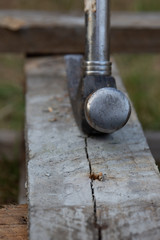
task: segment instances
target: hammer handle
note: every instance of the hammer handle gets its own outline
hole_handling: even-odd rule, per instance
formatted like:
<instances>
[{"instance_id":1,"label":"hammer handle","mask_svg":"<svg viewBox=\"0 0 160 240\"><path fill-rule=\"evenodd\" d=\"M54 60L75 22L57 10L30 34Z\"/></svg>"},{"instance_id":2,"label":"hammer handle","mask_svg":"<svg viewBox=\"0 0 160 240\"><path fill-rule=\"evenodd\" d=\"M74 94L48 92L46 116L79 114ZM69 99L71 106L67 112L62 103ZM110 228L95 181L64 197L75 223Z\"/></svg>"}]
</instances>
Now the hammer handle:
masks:
<instances>
[{"instance_id":1,"label":"hammer handle","mask_svg":"<svg viewBox=\"0 0 160 240\"><path fill-rule=\"evenodd\" d=\"M110 0L84 0L85 22L86 36L85 51L86 71L87 73L87 68L94 71L95 69L95 73L101 75L110 75L111 71L110 54Z\"/></svg>"}]
</instances>

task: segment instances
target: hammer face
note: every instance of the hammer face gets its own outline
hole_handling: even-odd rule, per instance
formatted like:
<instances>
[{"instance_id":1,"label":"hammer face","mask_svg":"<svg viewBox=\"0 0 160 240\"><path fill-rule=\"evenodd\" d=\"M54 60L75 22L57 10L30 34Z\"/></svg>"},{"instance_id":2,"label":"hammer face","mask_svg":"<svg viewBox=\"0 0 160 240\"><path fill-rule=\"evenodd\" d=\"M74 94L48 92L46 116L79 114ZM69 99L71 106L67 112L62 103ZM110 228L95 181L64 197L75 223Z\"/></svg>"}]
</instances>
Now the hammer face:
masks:
<instances>
[{"instance_id":1,"label":"hammer face","mask_svg":"<svg viewBox=\"0 0 160 240\"><path fill-rule=\"evenodd\" d=\"M92 134L100 134L100 133L90 126L86 120L84 110L85 101L89 95L96 91L97 90L106 87L116 88L115 78L111 77L112 76L96 75L84 76L83 67L83 56L79 55L68 55L65 57L67 68L67 73L68 87L70 99L73 111L74 116L77 123L77 124L82 132L89 135Z\"/></svg>"}]
</instances>

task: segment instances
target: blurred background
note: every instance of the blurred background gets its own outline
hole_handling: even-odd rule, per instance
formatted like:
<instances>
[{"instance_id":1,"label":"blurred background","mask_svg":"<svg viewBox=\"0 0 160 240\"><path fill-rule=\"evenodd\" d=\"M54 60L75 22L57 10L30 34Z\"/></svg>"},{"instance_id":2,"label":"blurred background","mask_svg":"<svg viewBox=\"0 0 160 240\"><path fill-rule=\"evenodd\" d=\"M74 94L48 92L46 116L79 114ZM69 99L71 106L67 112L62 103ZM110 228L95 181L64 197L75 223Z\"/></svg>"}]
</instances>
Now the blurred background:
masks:
<instances>
[{"instance_id":1,"label":"blurred background","mask_svg":"<svg viewBox=\"0 0 160 240\"><path fill-rule=\"evenodd\" d=\"M23 73L24 59L24 55L6 54L0 54L0 204L17 203L18 199L20 170L20 161L24 156L23 136L24 122L24 77ZM156 144L160 138L160 66L160 54L119 54L113 56L116 60L125 85L136 109L137 113L150 144L158 148ZM62 12L66 12L69 14L73 12L78 15L82 15L83 4L83 0L29 0L0 0L0 10L7 9L40 10ZM111 0L112 4L112 10L117 11L160 11L160 0ZM156 156L157 163L160 161L159 152Z\"/></svg>"}]
</instances>

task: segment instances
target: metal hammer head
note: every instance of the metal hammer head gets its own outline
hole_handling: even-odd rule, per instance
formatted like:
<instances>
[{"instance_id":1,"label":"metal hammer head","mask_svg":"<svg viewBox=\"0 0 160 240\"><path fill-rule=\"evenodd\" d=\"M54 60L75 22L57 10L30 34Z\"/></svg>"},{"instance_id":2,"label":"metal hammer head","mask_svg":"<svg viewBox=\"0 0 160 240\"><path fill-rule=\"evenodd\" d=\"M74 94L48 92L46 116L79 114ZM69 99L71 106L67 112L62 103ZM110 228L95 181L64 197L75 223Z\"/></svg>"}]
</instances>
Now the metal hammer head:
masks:
<instances>
[{"instance_id":1,"label":"metal hammer head","mask_svg":"<svg viewBox=\"0 0 160 240\"><path fill-rule=\"evenodd\" d=\"M85 112L85 116L88 123L93 129L95 129L100 132L105 133L111 133L123 127L126 123L127 122L131 112L131 107L129 102L126 96L120 91L114 88L109 88L105 87L100 89L89 95L85 102L84 110Z\"/></svg>"},{"instance_id":2,"label":"metal hammer head","mask_svg":"<svg viewBox=\"0 0 160 240\"><path fill-rule=\"evenodd\" d=\"M117 90L116 85L115 79L111 76L99 75L89 75L84 76L83 67L83 56L79 55L66 55L67 70L67 74L69 94L70 98L75 119L79 127L84 133L89 134L107 133L111 133L119 129L125 125L129 118L131 111L131 107L128 99L122 91Z\"/></svg>"},{"instance_id":3,"label":"metal hammer head","mask_svg":"<svg viewBox=\"0 0 160 240\"><path fill-rule=\"evenodd\" d=\"M128 120L131 112L131 107L128 99L123 93L116 89L116 84L115 80L111 75L110 48L110 0L85 0L85 18L86 34L85 55L84 62L82 57L78 56L71 56L67 57L67 68L69 92L73 110L76 121L81 130L86 134L103 133L111 133L123 127Z\"/></svg>"}]
</instances>

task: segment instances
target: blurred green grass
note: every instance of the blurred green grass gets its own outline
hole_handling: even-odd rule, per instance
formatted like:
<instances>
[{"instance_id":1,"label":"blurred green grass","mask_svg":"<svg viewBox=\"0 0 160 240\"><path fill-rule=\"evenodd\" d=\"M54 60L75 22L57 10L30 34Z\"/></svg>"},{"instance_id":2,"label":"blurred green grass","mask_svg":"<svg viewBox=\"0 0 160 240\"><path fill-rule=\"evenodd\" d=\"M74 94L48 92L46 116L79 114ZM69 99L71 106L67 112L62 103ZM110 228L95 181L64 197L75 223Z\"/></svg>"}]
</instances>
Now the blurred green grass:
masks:
<instances>
[{"instance_id":1,"label":"blurred green grass","mask_svg":"<svg viewBox=\"0 0 160 240\"><path fill-rule=\"evenodd\" d=\"M0 128L7 128L17 130L21 130L23 125L24 113L24 104L23 83L23 57L19 55L14 55L6 54L4 55L0 55Z\"/></svg>"},{"instance_id":2,"label":"blurred green grass","mask_svg":"<svg viewBox=\"0 0 160 240\"><path fill-rule=\"evenodd\" d=\"M8 129L18 131L18 132L23 130L24 123L24 105L23 82L23 69L24 59L22 55L1 54L0 57L0 129ZM9 149L10 153L10 159L4 155L3 150L0 156L0 204L16 203L18 200L19 170L20 156L22 149L22 143L18 140L12 144L14 145L12 150Z\"/></svg>"},{"instance_id":3,"label":"blurred green grass","mask_svg":"<svg viewBox=\"0 0 160 240\"><path fill-rule=\"evenodd\" d=\"M62 11L66 12L71 11L79 11L83 9L83 4L84 0L78 1L80 0L47 0L43 1L37 0L15 0L9 1L11 0L7 0L3 1L0 1L0 9L5 9L3 8L12 9L30 9L43 10L58 11ZM124 11L128 10L135 11L159 11L160 9L160 1L158 0L131 0L133 1L125 0L113 0L111 1L112 9L115 10L120 10Z\"/></svg>"},{"instance_id":4,"label":"blurred green grass","mask_svg":"<svg viewBox=\"0 0 160 240\"><path fill-rule=\"evenodd\" d=\"M4 157L1 157L0 162L0 170L1 168L0 177L0 204L12 204L17 203L18 199L18 194L19 176L19 162L17 158L16 158L11 161Z\"/></svg>"},{"instance_id":5,"label":"blurred green grass","mask_svg":"<svg viewBox=\"0 0 160 240\"><path fill-rule=\"evenodd\" d=\"M159 82L160 74L160 55L147 54L139 55L132 54L128 55L116 55L114 56L118 64L121 75L138 114L140 120L144 129L156 130L160 130L160 96L159 92L160 86ZM0 129L5 128L19 131L23 129L24 113L23 74L23 69L24 59L21 55L1 54L0 59ZM21 150L21 143L16 142L15 145L15 151L13 155L13 161L9 161L5 156L0 156L0 167L1 171L0 176L0 204L6 203L17 202L18 190L19 168L19 153ZM7 0L3 1L0 1L0 9L27 9L57 11L67 12L71 11L80 12L83 8L83 1L75 0L47 0L43 1L37 0ZM112 10L128 11L160 11L160 0L135 0L131 1L127 0L112 0L111 3Z\"/></svg>"},{"instance_id":6,"label":"blurred green grass","mask_svg":"<svg viewBox=\"0 0 160 240\"><path fill-rule=\"evenodd\" d=\"M142 125L145 130L160 130L160 85L159 81L160 75L160 55L149 54L143 55L131 54L125 55L115 55L115 58L125 85L136 110L139 118Z\"/></svg>"}]
</instances>

